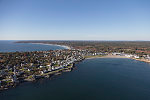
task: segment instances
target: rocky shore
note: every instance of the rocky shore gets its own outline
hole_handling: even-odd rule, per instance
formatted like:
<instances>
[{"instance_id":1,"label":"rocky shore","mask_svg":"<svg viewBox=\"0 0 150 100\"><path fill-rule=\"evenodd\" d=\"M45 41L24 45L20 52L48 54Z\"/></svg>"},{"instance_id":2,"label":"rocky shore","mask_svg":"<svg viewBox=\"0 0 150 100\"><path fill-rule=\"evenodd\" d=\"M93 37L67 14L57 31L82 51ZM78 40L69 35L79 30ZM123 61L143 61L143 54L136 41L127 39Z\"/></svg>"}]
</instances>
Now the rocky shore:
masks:
<instances>
[{"instance_id":1,"label":"rocky shore","mask_svg":"<svg viewBox=\"0 0 150 100\"><path fill-rule=\"evenodd\" d=\"M75 64L79 62L81 61L79 61L77 62L76 62L72 64L69 66L67 66L61 69L46 73L42 75L38 75L33 77L29 79L27 78L28 79L24 79L21 81L20 82L18 81L14 83L12 83L8 85L3 87L3 86L0 87L0 91L6 90L10 88L14 88L20 84L25 82L29 82L38 81L40 79L46 78L50 78L57 75L61 75L61 74L66 72L70 72L75 68ZM82 58L81 62L83 60Z\"/></svg>"},{"instance_id":2,"label":"rocky shore","mask_svg":"<svg viewBox=\"0 0 150 100\"><path fill-rule=\"evenodd\" d=\"M84 60L84 58L78 50L52 50L48 51L44 51L26 52L22 52L4 53L0 53L0 67L0 90L6 90L6 89L14 87L23 82L34 81L43 78L48 78L54 75L59 75L63 72L67 72L71 71L74 67L74 64L83 60Z\"/></svg>"},{"instance_id":3,"label":"rocky shore","mask_svg":"<svg viewBox=\"0 0 150 100\"><path fill-rule=\"evenodd\" d=\"M127 58L145 62L150 63L150 59L149 55L142 55L142 56L135 54L121 52L102 52L94 50L84 49L81 48L81 47L78 49L73 48L69 46L57 44L43 43L39 43L35 42L34 44L51 45L55 45L62 46L67 49L61 50L55 50L43 51L23 52L16 52L4 53L0 53L0 90L5 90L9 88L15 87L19 84L23 82L30 82L35 81L42 78L50 78L50 77L55 75L59 75L64 72L68 72L72 70L74 68L74 64L77 62L79 62L85 59L102 58ZM33 43L31 42L26 42L29 43Z\"/></svg>"}]
</instances>

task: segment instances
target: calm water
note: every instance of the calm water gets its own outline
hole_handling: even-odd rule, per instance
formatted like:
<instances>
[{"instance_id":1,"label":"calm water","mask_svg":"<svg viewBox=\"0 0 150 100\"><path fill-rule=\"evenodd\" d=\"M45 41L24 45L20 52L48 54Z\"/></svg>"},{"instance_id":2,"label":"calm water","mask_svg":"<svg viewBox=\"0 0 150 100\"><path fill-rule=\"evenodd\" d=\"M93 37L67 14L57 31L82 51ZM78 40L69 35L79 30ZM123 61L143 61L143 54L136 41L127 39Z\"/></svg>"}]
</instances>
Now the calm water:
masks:
<instances>
[{"instance_id":1,"label":"calm water","mask_svg":"<svg viewBox=\"0 0 150 100\"><path fill-rule=\"evenodd\" d=\"M65 73L52 79L53 80L48 79L34 83L24 83L19 86L16 88L7 90L0 93L0 100L150 100L150 65L146 63L133 60L129 59L105 58L101 58L97 59L89 59L79 63L80 64L76 64L77 68L71 72Z\"/></svg>"},{"instance_id":2,"label":"calm water","mask_svg":"<svg viewBox=\"0 0 150 100\"><path fill-rule=\"evenodd\" d=\"M23 43L13 43L16 41L2 41L1 39L0 44L0 52L8 52L23 51L34 51L49 50L64 49L64 47L57 46L51 45L47 45L37 44Z\"/></svg>"}]
</instances>

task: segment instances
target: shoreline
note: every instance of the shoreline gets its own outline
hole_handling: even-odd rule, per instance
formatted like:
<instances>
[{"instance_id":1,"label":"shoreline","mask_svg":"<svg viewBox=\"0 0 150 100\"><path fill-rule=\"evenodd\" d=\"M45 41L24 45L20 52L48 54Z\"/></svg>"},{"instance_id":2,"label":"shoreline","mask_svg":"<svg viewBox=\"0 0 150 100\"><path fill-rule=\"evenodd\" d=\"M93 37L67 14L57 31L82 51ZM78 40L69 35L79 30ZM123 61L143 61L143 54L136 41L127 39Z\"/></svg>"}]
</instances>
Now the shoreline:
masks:
<instances>
[{"instance_id":1,"label":"shoreline","mask_svg":"<svg viewBox=\"0 0 150 100\"><path fill-rule=\"evenodd\" d=\"M138 59L124 56L111 55L108 55L104 56L99 56L99 57L97 56L93 57L95 56L88 57L84 59L89 59L102 58L123 58L132 59L138 61L145 62L146 63L150 63L150 60L144 59Z\"/></svg>"},{"instance_id":2,"label":"shoreline","mask_svg":"<svg viewBox=\"0 0 150 100\"><path fill-rule=\"evenodd\" d=\"M6 87L2 87L1 86L0 91L6 90L10 88L13 88L20 84L24 82L32 82L42 78L51 78L51 76L59 75L63 73L64 72L68 72L72 71L75 66L76 62L75 62L70 65L72 66L68 66L68 65L64 68L63 68L46 73L42 74L41 73L38 77L38 75L34 77L30 78L26 78L22 81L18 83L11 84L10 86ZM85 59L85 60L88 59L103 58L124 58L131 59L144 62L149 63L150 63L150 60L142 59L137 59L129 57L117 55L97 55L95 56L88 56L83 59L78 62L80 62Z\"/></svg>"},{"instance_id":3,"label":"shoreline","mask_svg":"<svg viewBox=\"0 0 150 100\"><path fill-rule=\"evenodd\" d=\"M122 56L110 55L106 55L102 56L93 56L85 58L85 59L89 59L100 58L128 58L130 57Z\"/></svg>"},{"instance_id":4,"label":"shoreline","mask_svg":"<svg viewBox=\"0 0 150 100\"><path fill-rule=\"evenodd\" d=\"M144 62L149 63L150 63L150 60L144 59L138 59L132 58L135 60Z\"/></svg>"},{"instance_id":5,"label":"shoreline","mask_svg":"<svg viewBox=\"0 0 150 100\"><path fill-rule=\"evenodd\" d=\"M56 46L63 47L65 49L69 49L70 51L71 47L64 45L53 44L41 43L29 43L32 44L36 44L47 45Z\"/></svg>"},{"instance_id":6,"label":"shoreline","mask_svg":"<svg viewBox=\"0 0 150 100\"><path fill-rule=\"evenodd\" d=\"M12 84L8 87L0 87L0 92L5 91L10 89L15 88L19 85L26 82L35 82L40 80L41 79L49 79L55 76L56 76L60 75L64 73L71 72L73 69L74 71L75 66L76 68L75 64L79 62L74 62L74 64L73 62L71 66L67 66L64 68L56 70L50 72L39 76L40 77L29 79L25 78L23 81ZM82 61L81 59L80 63Z\"/></svg>"}]
</instances>

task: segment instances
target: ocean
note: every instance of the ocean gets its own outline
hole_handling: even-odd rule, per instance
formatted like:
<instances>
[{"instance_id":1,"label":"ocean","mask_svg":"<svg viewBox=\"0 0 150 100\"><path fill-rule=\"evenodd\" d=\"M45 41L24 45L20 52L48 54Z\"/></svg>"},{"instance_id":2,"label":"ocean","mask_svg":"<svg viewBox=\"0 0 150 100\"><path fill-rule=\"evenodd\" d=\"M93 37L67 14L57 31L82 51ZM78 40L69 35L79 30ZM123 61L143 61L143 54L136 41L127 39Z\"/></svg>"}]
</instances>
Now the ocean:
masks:
<instances>
[{"instance_id":1,"label":"ocean","mask_svg":"<svg viewBox=\"0 0 150 100\"><path fill-rule=\"evenodd\" d=\"M66 48L64 47L63 47L55 45L48 45L38 44L24 43L14 43L17 41L13 40L15 41L11 40L13 41L9 40L10 41L6 40L0 40L0 52L13 52L20 51L18 52L32 51L38 51L49 50L64 49Z\"/></svg>"},{"instance_id":2,"label":"ocean","mask_svg":"<svg viewBox=\"0 0 150 100\"><path fill-rule=\"evenodd\" d=\"M0 93L0 100L150 100L150 64L130 59L120 58L97 58L93 59L87 59L75 65L77 67L71 72L64 73L61 75L55 76L49 79L43 79L36 82L31 82L23 83L18 86L15 88L9 89Z\"/></svg>"}]
</instances>

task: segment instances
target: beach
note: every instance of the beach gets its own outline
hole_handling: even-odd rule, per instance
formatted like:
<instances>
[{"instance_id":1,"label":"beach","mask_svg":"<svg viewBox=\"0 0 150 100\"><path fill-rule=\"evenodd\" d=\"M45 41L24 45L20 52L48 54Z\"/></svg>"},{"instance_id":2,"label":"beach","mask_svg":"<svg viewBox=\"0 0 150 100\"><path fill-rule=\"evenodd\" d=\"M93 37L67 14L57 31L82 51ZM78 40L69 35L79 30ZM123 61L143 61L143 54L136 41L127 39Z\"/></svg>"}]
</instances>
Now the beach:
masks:
<instances>
[{"instance_id":1,"label":"beach","mask_svg":"<svg viewBox=\"0 0 150 100\"><path fill-rule=\"evenodd\" d=\"M64 45L53 44L41 43L30 43L33 44L37 44L46 45L50 45L54 46L52 45L62 47L66 49L71 49L71 47Z\"/></svg>"},{"instance_id":2,"label":"beach","mask_svg":"<svg viewBox=\"0 0 150 100\"><path fill-rule=\"evenodd\" d=\"M116 55L106 55L102 56L92 56L85 58L88 59L101 58L128 58L130 57Z\"/></svg>"},{"instance_id":3,"label":"beach","mask_svg":"<svg viewBox=\"0 0 150 100\"><path fill-rule=\"evenodd\" d=\"M138 59L124 56L114 55L107 55L103 56L91 56L84 59L88 59L101 58L124 58L133 59L138 61L147 62L145 63L150 63L150 60L144 59Z\"/></svg>"}]
</instances>

